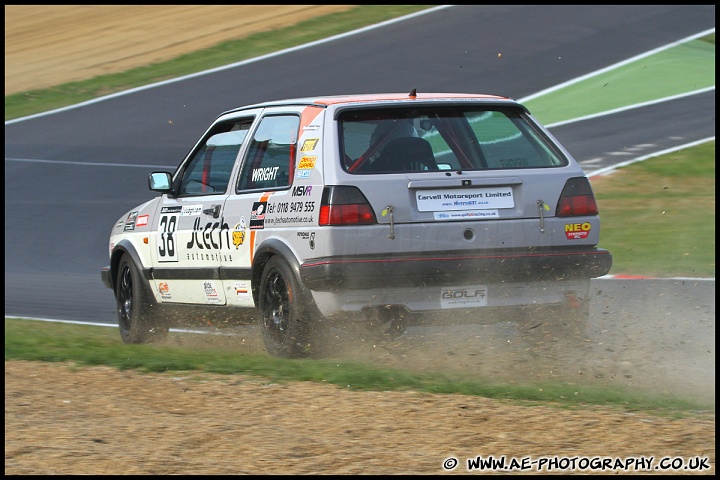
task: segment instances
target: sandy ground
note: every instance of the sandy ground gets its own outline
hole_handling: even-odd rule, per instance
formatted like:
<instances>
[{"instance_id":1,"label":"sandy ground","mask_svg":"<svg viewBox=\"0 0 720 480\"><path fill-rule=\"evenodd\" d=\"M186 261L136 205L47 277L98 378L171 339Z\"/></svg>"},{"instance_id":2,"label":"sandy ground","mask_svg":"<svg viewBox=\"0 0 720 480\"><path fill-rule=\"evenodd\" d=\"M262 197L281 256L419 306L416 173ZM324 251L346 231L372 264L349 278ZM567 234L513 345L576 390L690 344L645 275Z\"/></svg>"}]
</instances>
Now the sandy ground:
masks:
<instances>
[{"instance_id":1,"label":"sandy ground","mask_svg":"<svg viewBox=\"0 0 720 480\"><path fill-rule=\"evenodd\" d=\"M32 5L5 5L5 95L81 80L171 59L183 54L263 31L289 26L318 16L350 9L353 5L129 5L90 5L68 6Z\"/></svg>"},{"instance_id":2,"label":"sandy ground","mask_svg":"<svg viewBox=\"0 0 720 480\"><path fill-rule=\"evenodd\" d=\"M532 406L475 397L398 392L365 392L314 383L276 384L253 377L188 374L141 374L102 367L78 368L65 364L5 361L5 474L444 474L443 461L454 456L460 464L449 472L467 473L466 461L479 455L532 460L550 456L568 459L591 457L622 458L654 457L656 466L662 457L706 458L711 470L653 470L645 473L715 473L715 415L701 412L681 420L595 407L582 407L570 410L551 406ZM167 59L224 41L351 7L334 5L227 6L28 6L5 5L5 94L51 86ZM433 347L432 342L421 338L374 356L381 366L424 365L446 368L466 362L481 365L484 372L540 371L542 355L578 374L609 380L635 381L663 360L643 355L640 341L647 333L615 329L602 323L594 336L617 330L621 332L610 349L606 337L595 338L582 352L593 353L578 364L554 353L539 354L517 342L493 349L467 348L467 356L457 356L462 349L456 340L439 346L441 357L423 357L418 345ZM688 349L700 354L688 358L693 363L715 348L690 344ZM635 473L623 469L582 473ZM537 464L516 473L536 473ZM493 346L492 334L485 340Z\"/></svg>"},{"instance_id":3,"label":"sandy ground","mask_svg":"<svg viewBox=\"0 0 720 480\"><path fill-rule=\"evenodd\" d=\"M467 473L467 459L492 456L536 462L542 457L579 458L653 458L655 467L663 457L683 457L686 462L701 456L712 468L702 473L715 473L715 418L700 416L677 420L602 408L565 409L549 406L524 406L496 400L456 395L431 395L414 392L366 392L315 383L271 383L254 377L183 374L144 374L117 371L106 367L74 368L70 365L14 361L5 363L5 474L442 474L445 460L454 457L460 463L449 472ZM643 473L624 469L581 473ZM537 473L537 463L526 470L515 473ZM553 473L567 473L560 462ZM677 473L700 473L683 469ZM672 473L652 470L644 473Z\"/></svg>"},{"instance_id":4,"label":"sandy ground","mask_svg":"<svg viewBox=\"0 0 720 480\"><path fill-rule=\"evenodd\" d=\"M707 474L715 472L715 410L690 412L681 419L625 409L582 405L572 408L540 402L522 403L459 395L438 395L409 391L358 391L347 387L308 382L273 382L259 377L185 372L157 374L41 362L5 361L5 474L414 474L468 473L467 460L480 456L539 463L540 458L556 458L560 462L596 459L645 459L655 468L664 457L681 462L704 462L705 470L660 470L637 468L574 472L592 474ZM687 385L678 380L688 364L712 357L712 347L689 336L673 341L671 358L680 359L683 370L673 377L663 364L663 352L646 330L627 327L639 324L631 311L611 312L606 317L634 316L620 329L614 319L593 320L594 327L582 337L565 342L544 339L536 327L530 334L507 322L496 325L410 328L404 336L390 343L358 345L355 334L337 337L337 351L328 354L339 361L353 360L411 372L433 370L522 384L537 380L570 382L580 396L587 385L628 386L671 394ZM231 336L171 333L166 344L190 348L231 348L241 354L263 354L258 326L230 327ZM528 463L528 469L511 473L539 473L538 463ZM447 471L443 463L452 457L460 463ZM562 462L551 473L569 473ZM678 352L699 351L685 360ZM677 343L689 342L684 351Z\"/></svg>"}]
</instances>

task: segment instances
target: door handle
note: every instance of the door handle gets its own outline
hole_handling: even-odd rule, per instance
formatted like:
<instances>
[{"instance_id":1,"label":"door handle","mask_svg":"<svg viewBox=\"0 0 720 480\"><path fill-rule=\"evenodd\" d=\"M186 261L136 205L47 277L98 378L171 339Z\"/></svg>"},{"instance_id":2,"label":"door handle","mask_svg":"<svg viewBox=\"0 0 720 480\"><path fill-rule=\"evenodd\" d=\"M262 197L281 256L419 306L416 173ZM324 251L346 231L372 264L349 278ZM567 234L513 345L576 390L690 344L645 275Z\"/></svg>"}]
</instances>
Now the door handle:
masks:
<instances>
[{"instance_id":1,"label":"door handle","mask_svg":"<svg viewBox=\"0 0 720 480\"><path fill-rule=\"evenodd\" d=\"M218 218L220 215L221 205L218 204L206 209L203 209L203 213L208 215L212 215L214 219L215 218Z\"/></svg>"}]
</instances>

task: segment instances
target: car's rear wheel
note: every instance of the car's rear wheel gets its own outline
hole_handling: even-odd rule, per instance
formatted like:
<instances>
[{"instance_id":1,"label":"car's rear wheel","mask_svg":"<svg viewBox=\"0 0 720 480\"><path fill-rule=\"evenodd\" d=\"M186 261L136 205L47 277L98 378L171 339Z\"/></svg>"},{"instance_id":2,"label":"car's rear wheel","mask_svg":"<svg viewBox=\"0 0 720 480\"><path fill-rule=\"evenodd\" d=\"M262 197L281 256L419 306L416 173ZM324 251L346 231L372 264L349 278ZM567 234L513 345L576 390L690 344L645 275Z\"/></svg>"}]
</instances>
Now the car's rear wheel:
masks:
<instances>
[{"instance_id":1,"label":"car's rear wheel","mask_svg":"<svg viewBox=\"0 0 720 480\"><path fill-rule=\"evenodd\" d=\"M130 344L156 342L166 338L169 330L168 326L164 324L160 311L160 307L152 300L143 285L143 281L137 268L130 256L126 252L119 261L116 285L116 296L119 328L121 337L124 343Z\"/></svg>"},{"instance_id":2,"label":"car's rear wheel","mask_svg":"<svg viewBox=\"0 0 720 480\"><path fill-rule=\"evenodd\" d=\"M313 353L314 348L310 340L312 325L311 310L307 304L309 295L299 283L287 263L279 257L274 256L266 263L261 280L259 296L260 326L266 351L273 356L288 358L304 357Z\"/></svg>"}]
</instances>

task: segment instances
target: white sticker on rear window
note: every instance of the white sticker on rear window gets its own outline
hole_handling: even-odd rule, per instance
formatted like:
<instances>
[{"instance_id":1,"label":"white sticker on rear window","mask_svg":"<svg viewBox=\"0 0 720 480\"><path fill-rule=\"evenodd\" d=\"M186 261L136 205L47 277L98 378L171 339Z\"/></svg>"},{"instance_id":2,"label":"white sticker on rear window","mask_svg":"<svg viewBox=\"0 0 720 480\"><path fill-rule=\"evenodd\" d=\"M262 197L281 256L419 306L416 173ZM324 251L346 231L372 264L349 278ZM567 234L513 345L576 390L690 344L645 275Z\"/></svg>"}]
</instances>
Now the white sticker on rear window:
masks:
<instances>
[{"instance_id":1,"label":"white sticker on rear window","mask_svg":"<svg viewBox=\"0 0 720 480\"><path fill-rule=\"evenodd\" d=\"M489 187L487 188L452 189L442 190L419 190L415 192L418 211L443 211L466 210L479 210L503 208L514 208L514 202L512 187Z\"/></svg>"}]
</instances>

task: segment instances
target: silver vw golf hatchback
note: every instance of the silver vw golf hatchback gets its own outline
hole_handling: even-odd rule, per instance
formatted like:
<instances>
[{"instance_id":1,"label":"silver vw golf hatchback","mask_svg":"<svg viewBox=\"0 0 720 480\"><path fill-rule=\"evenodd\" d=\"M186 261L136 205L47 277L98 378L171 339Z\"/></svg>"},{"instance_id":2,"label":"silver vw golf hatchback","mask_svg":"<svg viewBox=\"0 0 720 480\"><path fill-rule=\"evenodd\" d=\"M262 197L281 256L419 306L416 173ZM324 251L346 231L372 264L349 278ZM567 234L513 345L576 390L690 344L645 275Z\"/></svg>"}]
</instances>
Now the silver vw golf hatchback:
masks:
<instances>
[{"instance_id":1,"label":"silver vw golf hatchback","mask_svg":"<svg viewBox=\"0 0 720 480\"><path fill-rule=\"evenodd\" d=\"M561 144L517 102L497 95L420 93L356 95L291 99L241 107L219 115L174 172L152 172L148 187L160 195L122 215L112 229L109 242L109 265L102 269L102 279L116 297L121 337L130 344L163 339L185 309L211 305L230 317L249 312L258 320L267 353L282 357L305 356L316 350L327 327L358 321L379 335L401 335L407 326L429 322L439 316L465 322L524 315L538 308L554 312L551 320L560 324L580 322L587 316L590 279L609 273L612 255L599 247L600 223L594 194L583 170Z\"/></svg>"}]
</instances>

